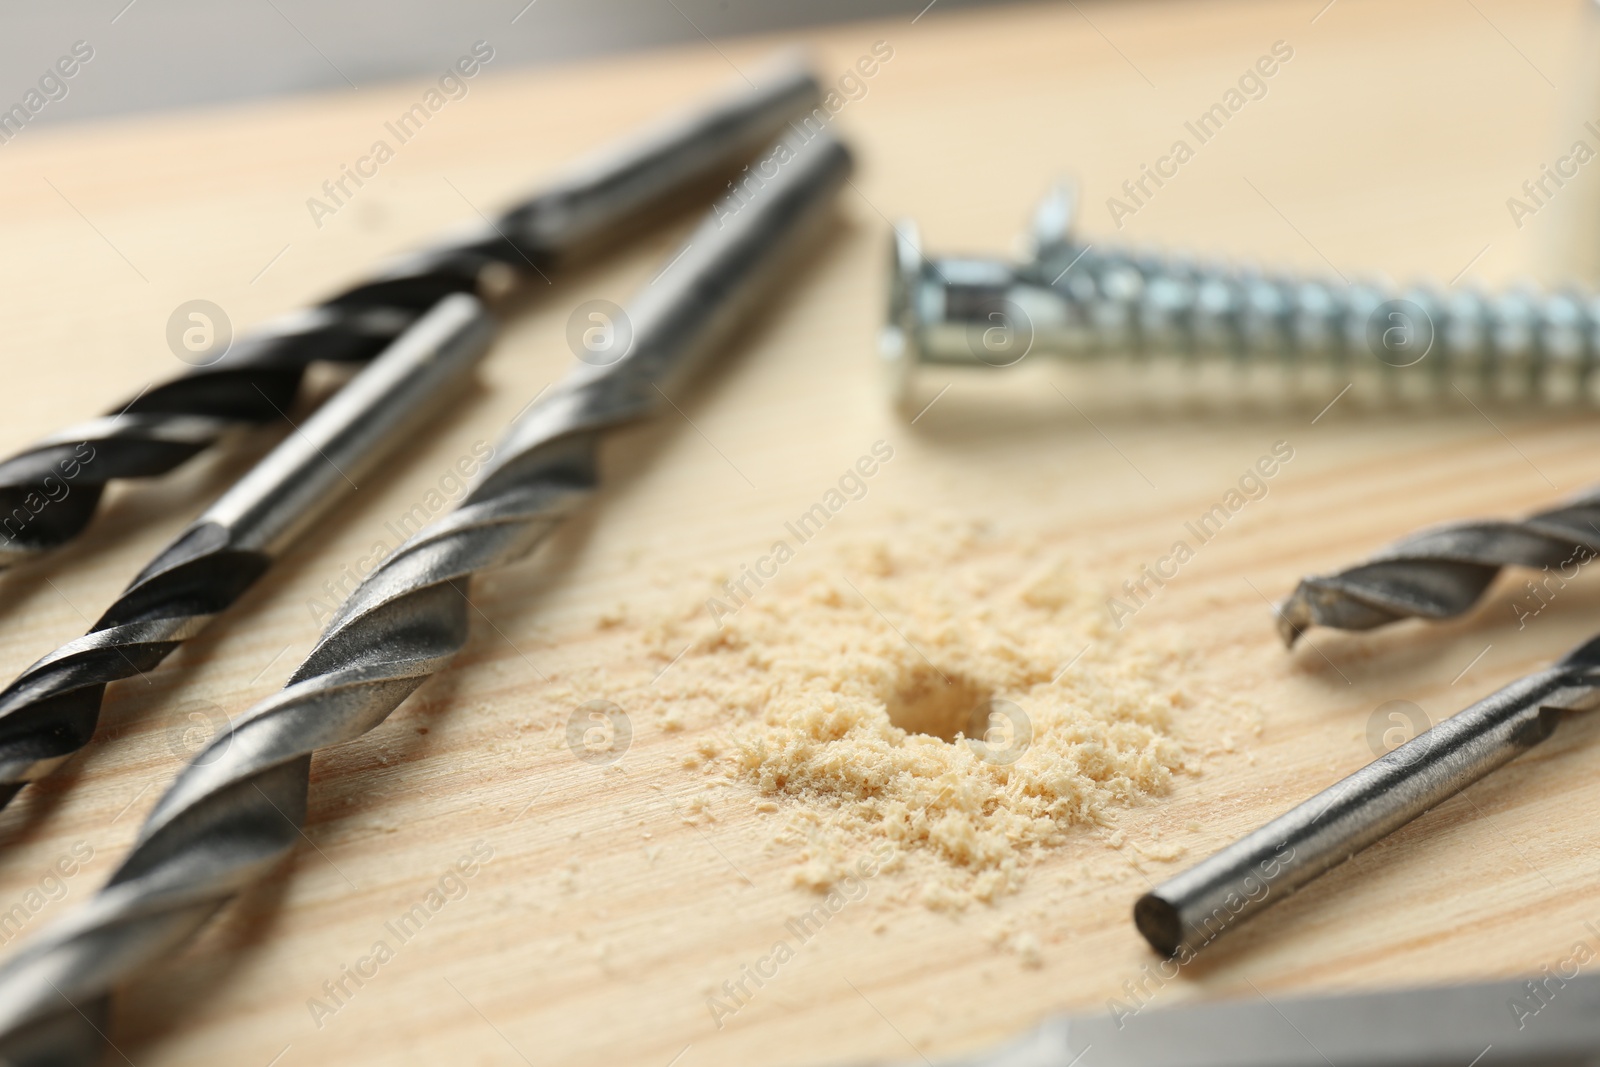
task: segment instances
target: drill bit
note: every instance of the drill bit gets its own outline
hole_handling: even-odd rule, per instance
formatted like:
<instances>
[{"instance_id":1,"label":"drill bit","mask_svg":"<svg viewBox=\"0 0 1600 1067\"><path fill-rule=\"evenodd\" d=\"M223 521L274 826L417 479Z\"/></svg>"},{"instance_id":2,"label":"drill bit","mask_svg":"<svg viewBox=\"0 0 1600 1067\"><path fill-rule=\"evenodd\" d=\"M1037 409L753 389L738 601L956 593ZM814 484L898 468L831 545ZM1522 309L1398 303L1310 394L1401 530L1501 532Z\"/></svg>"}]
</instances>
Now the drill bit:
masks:
<instances>
[{"instance_id":1,"label":"drill bit","mask_svg":"<svg viewBox=\"0 0 1600 1067\"><path fill-rule=\"evenodd\" d=\"M149 563L87 633L38 660L0 693L0 808L28 782L47 776L88 742L96 729L107 684L149 671L245 593L295 537L323 515L383 456L439 410L487 349L494 326L479 301L466 293L447 296L244 476Z\"/></svg>"},{"instance_id":2,"label":"drill bit","mask_svg":"<svg viewBox=\"0 0 1600 1067\"><path fill-rule=\"evenodd\" d=\"M34 940L0 968L0 1055L15 1063L87 1064L99 1041L83 1022L103 1031L111 988L183 944L227 901L278 863L297 843L306 810L312 752L354 739L381 722L429 677L445 668L467 640L472 607L467 596L472 573L526 556L598 485L597 448L613 429L651 414L754 306L764 287L780 278L785 251L829 205L851 169L850 153L829 134L819 133L779 145L754 192L748 183L722 203L628 308L632 345L611 364L582 364L514 422L463 502L393 552L351 595L283 690L241 715L186 767L147 818L135 845L105 887L82 908Z\"/></svg>"},{"instance_id":3,"label":"drill bit","mask_svg":"<svg viewBox=\"0 0 1600 1067\"><path fill-rule=\"evenodd\" d=\"M468 292L485 298L511 286L524 286L555 263L609 239L639 214L736 165L780 133L788 121L815 108L821 94L812 73L786 59L756 78L762 87L741 89L582 161L544 190L428 249L395 260L372 277L312 308L277 319L236 341L214 362L151 386L109 414L68 428L0 461L0 568L66 545L87 527L109 480L161 476L216 443L231 428L274 420L293 398L310 363L364 363L377 355L423 312L449 293Z\"/></svg>"},{"instance_id":4,"label":"drill bit","mask_svg":"<svg viewBox=\"0 0 1600 1067\"><path fill-rule=\"evenodd\" d=\"M1593 638L1548 668L1523 677L1425 731L1351 775L1141 897L1134 908L1135 925L1154 949L1183 962L1232 928L1444 801L1552 735L1564 711L1584 711L1600 705L1600 637Z\"/></svg>"},{"instance_id":5,"label":"drill bit","mask_svg":"<svg viewBox=\"0 0 1600 1067\"><path fill-rule=\"evenodd\" d=\"M1417 532L1397 542L1368 561L1333 574L1303 578L1293 593L1277 608L1277 626L1286 644L1292 647L1303 632L1315 624L1347 630L1368 630L1409 617L1440 619L1461 615L1473 606L1504 567L1515 566L1539 569L1581 566L1600 552L1600 487L1594 487L1556 507L1535 513L1520 521L1484 520L1450 523ZM1574 576L1575 572L1559 575L1564 582Z\"/></svg>"}]
</instances>

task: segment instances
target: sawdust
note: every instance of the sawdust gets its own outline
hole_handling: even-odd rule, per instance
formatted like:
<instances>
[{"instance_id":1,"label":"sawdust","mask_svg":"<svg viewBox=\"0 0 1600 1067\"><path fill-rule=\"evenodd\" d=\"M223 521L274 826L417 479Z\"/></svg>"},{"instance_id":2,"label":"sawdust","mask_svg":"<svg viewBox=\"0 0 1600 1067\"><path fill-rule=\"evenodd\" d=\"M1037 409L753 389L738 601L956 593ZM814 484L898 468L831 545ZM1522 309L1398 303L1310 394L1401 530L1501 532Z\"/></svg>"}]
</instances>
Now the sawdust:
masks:
<instances>
[{"instance_id":1,"label":"sawdust","mask_svg":"<svg viewBox=\"0 0 1600 1067\"><path fill-rule=\"evenodd\" d=\"M1194 769L1193 750L1178 727L1197 694L1185 688L1190 656L1176 638L1152 624L1116 630L1105 611L1104 595L1081 561L1047 538L1003 534L972 525L933 528L924 521L880 541L847 545L804 569L797 563L756 589L711 633L705 608L648 626L647 645L668 670L631 698L669 731L709 722L685 748L681 769L708 782L683 810L687 818L715 819L717 786L745 799L775 825L769 847L792 858L795 882L823 890L844 878L859 855L888 843L894 856L883 869L910 873L916 899L933 908L962 908L1015 888L1029 862L1046 851L1097 835L1114 848L1123 844L1110 819L1114 811L1166 792L1174 776Z\"/></svg>"}]
</instances>

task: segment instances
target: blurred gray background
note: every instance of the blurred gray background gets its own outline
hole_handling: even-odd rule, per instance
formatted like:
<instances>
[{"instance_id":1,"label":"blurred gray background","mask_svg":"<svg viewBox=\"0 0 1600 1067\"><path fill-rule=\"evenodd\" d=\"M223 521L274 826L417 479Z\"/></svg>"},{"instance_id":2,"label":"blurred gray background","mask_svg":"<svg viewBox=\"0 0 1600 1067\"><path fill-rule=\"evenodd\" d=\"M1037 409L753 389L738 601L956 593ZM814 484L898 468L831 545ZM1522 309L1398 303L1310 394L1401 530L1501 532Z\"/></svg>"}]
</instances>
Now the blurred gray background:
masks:
<instances>
[{"instance_id":1,"label":"blurred gray background","mask_svg":"<svg viewBox=\"0 0 1600 1067\"><path fill-rule=\"evenodd\" d=\"M183 107L425 76L453 62L474 40L485 39L495 47L495 69L553 63L684 42L856 19L918 17L928 0L532 0L362 0L334 4L303 0L71 0L49 3L6 0L0 8L0 110L18 101L55 60L81 39L96 50L92 64L68 83L68 96L45 107L31 125L46 125L103 115ZM994 0L936 0L928 15L956 7L998 2Z\"/></svg>"}]
</instances>

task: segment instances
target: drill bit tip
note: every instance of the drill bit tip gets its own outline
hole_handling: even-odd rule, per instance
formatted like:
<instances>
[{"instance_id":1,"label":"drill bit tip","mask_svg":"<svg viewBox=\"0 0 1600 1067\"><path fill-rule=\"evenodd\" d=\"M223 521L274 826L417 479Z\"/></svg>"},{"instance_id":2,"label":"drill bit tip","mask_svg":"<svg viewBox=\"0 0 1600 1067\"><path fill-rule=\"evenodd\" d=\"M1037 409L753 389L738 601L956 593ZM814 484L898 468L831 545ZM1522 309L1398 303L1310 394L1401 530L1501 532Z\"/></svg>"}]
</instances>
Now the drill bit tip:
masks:
<instances>
[{"instance_id":1,"label":"drill bit tip","mask_svg":"<svg viewBox=\"0 0 1600 1067\"><path fill-rule=\"evenodd\" d=\"M1600 551L1600 530L1592 526L1600 517L1600 500L1591 495L1519 522L1484 520L1452 523L1422 530L1397 542L1368 561L1331 574L1305 577L1277 610L1277 624L1286 644L1292 647L1304 631L1315 625L1351 631L1366 631L1411 617L1437 621L1467 614L1505 567L1551 568L1578 563Z\"/></svg>"}]
</instances>

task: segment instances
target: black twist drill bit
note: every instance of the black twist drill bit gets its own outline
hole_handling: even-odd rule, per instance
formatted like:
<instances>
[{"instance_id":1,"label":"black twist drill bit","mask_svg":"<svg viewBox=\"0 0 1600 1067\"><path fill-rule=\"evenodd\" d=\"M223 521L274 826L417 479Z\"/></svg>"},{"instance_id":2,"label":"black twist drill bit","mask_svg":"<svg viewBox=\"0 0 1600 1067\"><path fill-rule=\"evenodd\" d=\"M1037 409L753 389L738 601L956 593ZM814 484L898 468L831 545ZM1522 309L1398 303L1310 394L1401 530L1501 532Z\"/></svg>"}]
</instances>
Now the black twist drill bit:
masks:
<instances>
[{"instance_id":1,"label":"black twist drill bit","mask_svg":"<svg viewBox=\"0 0 1600 1067\"><path fill-rule=\"evenodd\" d=\"M455 293L441 301L212 505L149 564L83 637L73 640L33 664L0 693L0 807L28 782L44 777L88 743L97 726L107 684L151 670L240 596L264 573L279 553L357 484L379 459L443 407L487 348L494 329L489 315L473 296Z\"/></svg>"},{"instance_id":2,"label":"black twist drill bit","mask_svg":"<svg viewBox=\"0 0 1600 1067\"><path fill-rule=\"evenodd\" d=\"M1409 617L1442 619L1462 614L1472 607L1504 567L1559 568L1582 565L1600 551L1600 487L1595 487L1553 508L1518 521L1486 520L1458 522L1423 530L1399 541L1366 562L1333 574L1303 578L1293 593L1278 607L1278 627L1285 641L1291 647L1305 630L1316 624L1347 630L1368 630Z\"/></svg>"},{"instance_id":3,"label":"black twist drill bit","mask_svg":"<svg viewBox=\"0 0 1600 1067\"><path fill-rule=\"evenodd\" d=\"M449 663L467 640L472 607L466 598L472 573L514 561L532 551L572 508L597 490L597 446L613 429L664 408L666 392L687 378L786 267L784 252L829 205L852 165L845 148L825 133L779 148L771 158L783 160L763 187L724 201L628 309L632 346L609 366L583 365L515 421L463 503L398 548L351 595L284 689L239 717L187 766L149 816L133 849L102 891L0 967L0 1056L16 1064L83 1064L100 1051L97 1031L104 1029L112 987L185 943L231 897L266 873L296 846L306 810L312 752L354 739L383 721L410 694Z\"/></svg>"},{"instance_id":4,"label":"black twist drill bit","mask_svg":"<svg viewBox=\"0 0 1600 1067\"><path fill-rule=\"evenodd\" d=\"M275 420L291 402L310 363L364 363L377 355L422 312L450 293L467 292L486 298L510 286L525 285L574 252L606 240L639 215L748 157L782 131L788 121L812 109L821 97L813 75L786 60L757 78L760 88L743 88L609 149L573 168L548 188L432 247L396 260L372 277L312 308L280 318L239 339L215 362L149 387L111 413L55 434L0 462L0 568L66 545L88 525L108 481L162 475L214 444L231 428Z\"/></svg>"}]
</instances>

